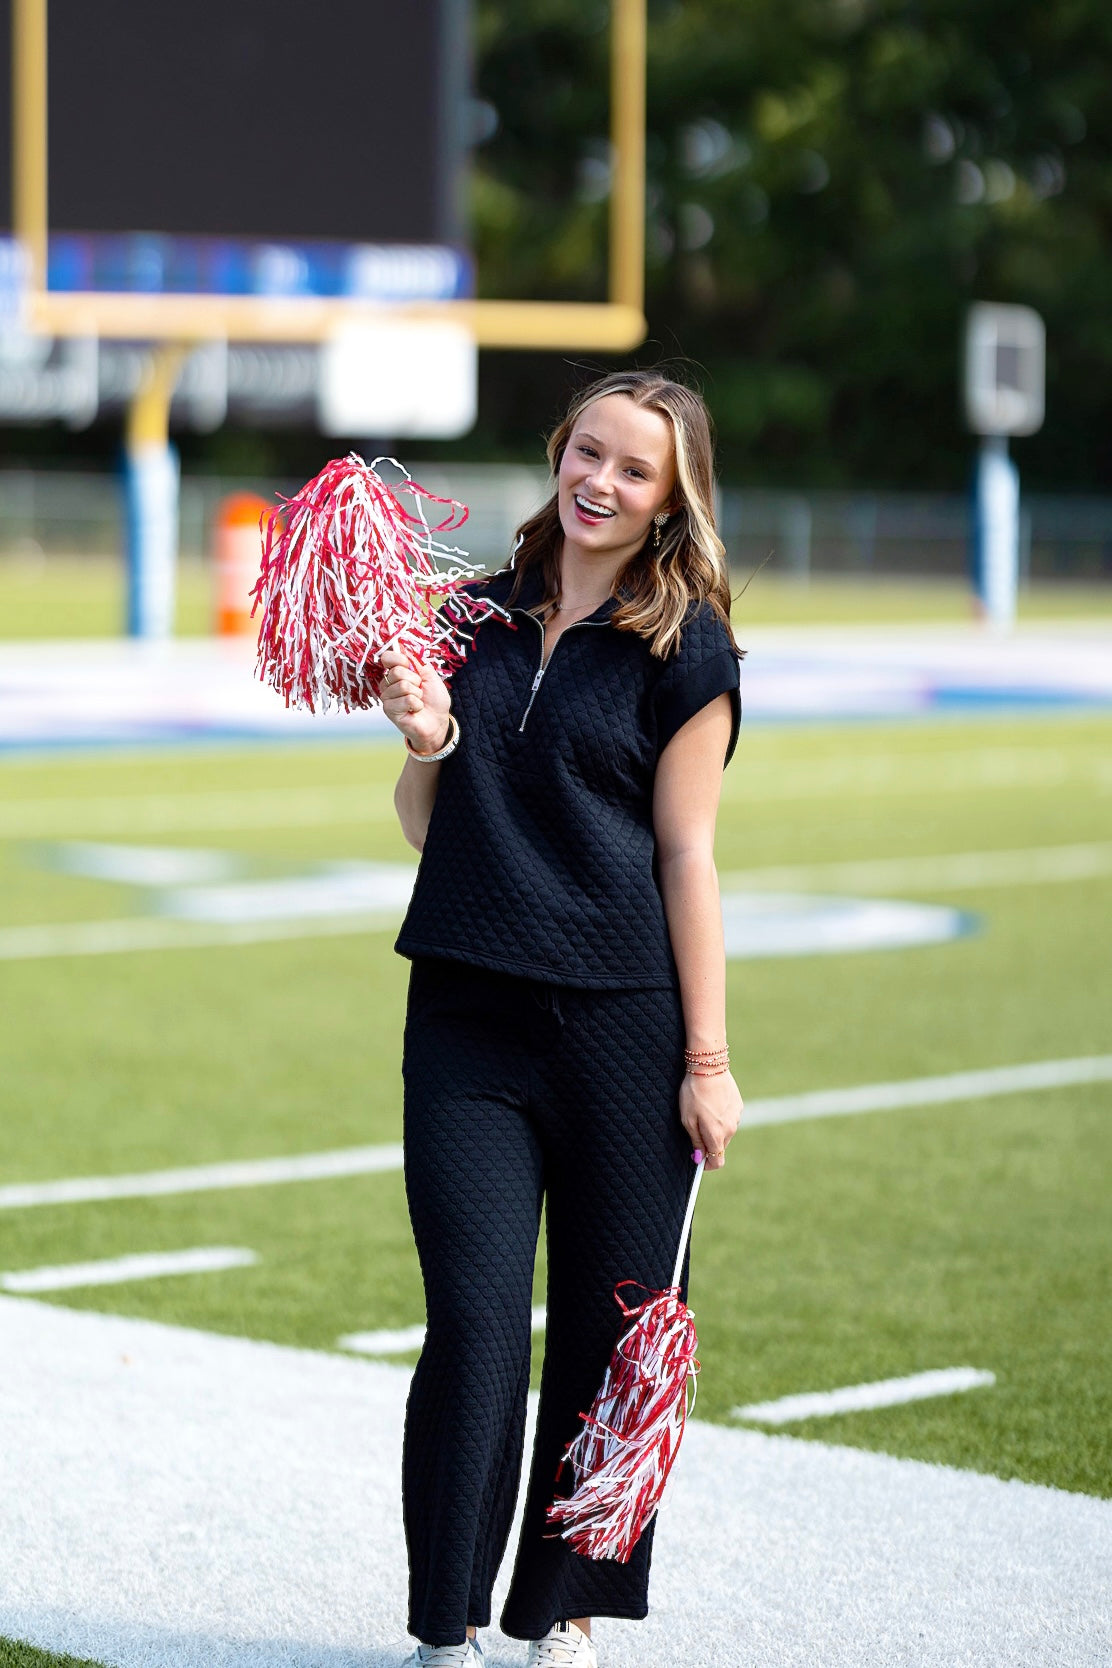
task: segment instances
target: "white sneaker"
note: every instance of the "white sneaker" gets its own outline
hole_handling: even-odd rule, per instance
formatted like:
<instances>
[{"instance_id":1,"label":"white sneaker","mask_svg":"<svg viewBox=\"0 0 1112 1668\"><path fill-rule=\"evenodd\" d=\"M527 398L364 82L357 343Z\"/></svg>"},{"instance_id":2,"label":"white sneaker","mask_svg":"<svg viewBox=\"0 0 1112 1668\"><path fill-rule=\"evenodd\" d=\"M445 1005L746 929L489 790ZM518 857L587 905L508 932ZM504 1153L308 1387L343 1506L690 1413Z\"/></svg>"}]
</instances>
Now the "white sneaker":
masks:
<instances>
[{"instance_id":1,"label":"white sneaker","mask_svg":"<svg viewBox=\"0 0 1112 1668\"><path fill-rule=\"evenodd\" d=\"M415 1650L405 1661L402 1668L484 1668L485 1659L481 1645L478 1640L469 1638L463 1644L435 1646L418 1644Z\"/></svg>"},{"instance_id":2,"label":"white sneaker","mask_svg":"<svg viewBox=\"0 0 1112 1668\"><path fill-rule=\"evenodd\" d=\"M530 1643L527 1658L527 1668L598 1668L597 1654L591 1639L574 1622L556 1623L543 1638Z\"/></svg>"}]
</instances>

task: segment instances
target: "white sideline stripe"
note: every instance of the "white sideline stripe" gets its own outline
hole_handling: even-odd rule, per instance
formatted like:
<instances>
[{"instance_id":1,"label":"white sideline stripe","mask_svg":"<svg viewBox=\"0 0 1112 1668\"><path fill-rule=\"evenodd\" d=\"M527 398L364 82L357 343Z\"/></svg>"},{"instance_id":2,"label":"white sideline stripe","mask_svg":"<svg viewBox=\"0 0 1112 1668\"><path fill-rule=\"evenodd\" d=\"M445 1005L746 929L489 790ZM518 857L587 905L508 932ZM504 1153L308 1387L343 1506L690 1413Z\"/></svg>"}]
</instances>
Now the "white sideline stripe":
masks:
<instances>
[{"instance_id":1,"label":"white sideline stripe","mask_svg":"<svg viewBox=\"0 0 1112 1668\"><path fill-rule=\"evenodd\" d=\"M0 1274L0 1288L10 1293L33 1294L82 1287L101 1286L175 1275L214 1272L253 1265L258 1261L257 1254L248 1249L231 1247L202 1247L173 1252L140 1253L67 1265L45 1266Z\"/></svg>"},{"instance_id":2,"label":"white sideline stripe","mask_svg":"<svg viewBox=\"0 0 1112 1668\"><path fill-rule=\"evenodd\" d=\"M786 865L730 871L719 877L722 889L790 890L797 887L860 890L919 889L934 890L1076 882L1112 874L1112 842L978 852L956 853L904 858L863 860L807 865Z\"/></svg>"},{"instance_id":3,"label":"white sideline stripe","mask_svg":"<svg viewBox=\"0 0 1112 1668\"><path fill-rule=\"evenodd\" d=\"M401 1169L402 1145L391 1143L264 1159L248 1160L114 1176L76 1178L0 1187L0 1209L182 1194L187 1193L332 1179Z\"/></svg>"},{"instance_id":4,"label":"white sideline stripe","mask_svg":"<svg viewBox=\"0 0 1112 1668\"><path fill-rule=\"evenodd\" d=\"M1007 1067L971 1071L756 1100L746 1103L742 1126L779 1123L832 1116L887 1111L1073 1085L1112 1081L1112 1055L1046 1061Z\"/></svg>"},{"instance_id":5,"label":"white sideline stripe","mask_svg":"<svg viewBox=\"0 0 1112 1668\"><path fill-rule=\"evenodd\" d=\"M734 1407L732 1417L776 1426L812 1418L887 1407L914 1401L961 1393L978 1387L995 1385L994 1373L967 1367L927 1371L912 1375L839 1388L831 1391L794 1394L772 1401Z\"/></svg>"},{"instance_id":6,"label":"white sideline stripe","mask_svg":"<svg viewBox=\"0 0 1112 1668\"><path fill-rule=\"evenodd\" d=\"M375 1356L408 1353L422 1349L426 1327L421 1323L406 1328L359 1332L345 1335L337 1339L337 1347L350 1352ZM531 1312L532 1331L544 1330L546 1322L546 1310L544 1306L534 1306Z\"/></svg>"},{"instance_id":7,"label":"white sideline stripe","mask_svg":"<svg viewBox=\"0 0 1112 1668\"><path fill-rule=\"evenodd\" d=\"M120 1668L367 1668L402 1662L407 1580L399 1471L410 1370L399 1362L280 1346L0 1295L0 1425L5 1435L0 1493L0 1635ZM760 1664L767 1668L1093 1668L1109 1662L1108 1568L1112 1559L1112 1501L797 1436L750 1423L706 1425L695 1409L668 1487L654 1559L657 1602L644 1622L599 1621L607 1668ZM521 1662L521 1647L491 1626L486 1641L491 1665ZM507 1559L494 1588L496 1617L511 1575Z\"/></svg>"},{"instance_id":8,"label":"white sideline stripe","mask_svg":"<svg viewBox=\"0 0 1112 1668\"><path fill-rule=\"evenodd\" d=\"M344 1177L401 1169L404 1154L401 1144L384 1144L269 1159L240 1161L127 1175L80 1178L0 1186L0 1210L59 1204L166 1195ZM985 1098L1024 1091L1112 1081L1112 1055L1057 1060L753 1100L747 1102L741 1128L831 1116L894 1110L915 1106Z\"/></svg>"},{"instance_id":9,"label":"white sideline stripe","mask_svg":"<svg viewBox=\"0 0 1112 1668\"><path fill-rule=\"evenodd\" d=\"M224 924L199 924L156 917L127 917L109 920L14 927L0 930L0 961L176 949L189 949L310 938L353 935L395 928L401 912L394 909L356 912L347 915Z\"/></svg>"}]
</instances>

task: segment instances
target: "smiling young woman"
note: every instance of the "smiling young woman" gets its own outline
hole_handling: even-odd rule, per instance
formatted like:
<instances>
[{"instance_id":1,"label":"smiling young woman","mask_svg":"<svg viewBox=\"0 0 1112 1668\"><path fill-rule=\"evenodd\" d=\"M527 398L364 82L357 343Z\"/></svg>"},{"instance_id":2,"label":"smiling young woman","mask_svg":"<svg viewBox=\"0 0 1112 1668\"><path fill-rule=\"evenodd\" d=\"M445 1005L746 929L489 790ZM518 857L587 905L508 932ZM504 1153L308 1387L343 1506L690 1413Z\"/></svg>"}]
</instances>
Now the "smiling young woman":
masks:
<instances>
[{"instance_id":1,"label":"smiling young woman","mask_svg":"<svg viewBox=\"0 0 1112 1668\"><path fill-rule=\"evenodd\" d=\"M483 1660L475 1630L490 1623L491 1589L507 1543L523 1453L533 1271L542 1202L548 1243L547 1326L538 1423L521 1537L502 1628L529 1642L529 1668L596 1668L591 1616L645 1617L653 1524L644 1531L627 1565L581 1558L545 1522L559 1463L598 1387L623 1320L613 1287L631 1276L653 1290L668 1284L690 1185L693 1148L719 1169L743 1108L726 1056L724 946L713 845L722 770L734 751L740 722L739 653L732 638L727 565L713 516L713 452L708 414L698 394L653 372L604 377L575 401L548 443L555 491L520 530L512 565L473 587L506 611L485 620L449 691L433 671L388 652L384 706L409 750L394 798L405 837L423 854L397 950L412 960L403 1053L406 1188L426 1292L428 1329L407 1405L403 1478L414 1665L471 1668Z\"/></svg>"}]
</instances>

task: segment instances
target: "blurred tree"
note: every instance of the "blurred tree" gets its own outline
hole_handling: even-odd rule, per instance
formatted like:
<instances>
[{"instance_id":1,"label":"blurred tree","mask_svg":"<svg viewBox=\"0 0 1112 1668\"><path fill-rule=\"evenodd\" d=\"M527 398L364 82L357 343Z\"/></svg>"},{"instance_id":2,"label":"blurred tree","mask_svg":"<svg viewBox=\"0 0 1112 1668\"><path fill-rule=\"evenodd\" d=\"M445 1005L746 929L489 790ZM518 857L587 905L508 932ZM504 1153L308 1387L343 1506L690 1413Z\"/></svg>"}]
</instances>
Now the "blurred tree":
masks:
<instances>
[{"instance_id":1,"label":"blurred tree","mask_svg":"<svg viewBox=\"0 0 1112 1668\"><path fill-rule=\"evenodd\" d=\"M971 447L961 425L958 366L963 315L971 299L1024 301L1044 313L1050 345L1047 430L1021 449L1027 483L1105 490L1112 476L1112 11L1107 0L650 0L649 175L649 341L637 361L683 353L695 361L718 420L726 477L750 481L956 487L965 480ZM605 285L608 6L597 0L478 0L478 92L497 117L475 163L473 211L482 287L488 295L595 297ZM552 359L490 356L484 368L483 435L513 448L533 441L566 392L568 368Z\"/></svg>"}]
</instances>

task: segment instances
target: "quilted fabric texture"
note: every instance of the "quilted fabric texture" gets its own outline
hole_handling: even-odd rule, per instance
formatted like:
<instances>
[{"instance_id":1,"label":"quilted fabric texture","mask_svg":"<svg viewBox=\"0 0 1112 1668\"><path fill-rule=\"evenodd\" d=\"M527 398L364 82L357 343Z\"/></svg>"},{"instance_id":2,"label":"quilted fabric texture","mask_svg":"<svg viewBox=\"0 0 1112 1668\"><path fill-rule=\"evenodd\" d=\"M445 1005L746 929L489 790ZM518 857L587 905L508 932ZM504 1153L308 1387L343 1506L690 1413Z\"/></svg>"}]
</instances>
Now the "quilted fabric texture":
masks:
<instances>
[{"instance_id":1,"label":"quilted fabric texture","mask_svg":"<svg viewBox=\"0 0 1112 1668\"><path fill-rule=\"evenodd\" d=\"M411 1577L410 1631L428 1644L460 1643L467 1624L489 1624L492 1587L508 1538L521 1467L529 1369L531 1288L542 1196L546 1198L548 1268L547 1327L538 1424L522 1532L501 1626L512 1636L535 1640L557 1620L589 1615L644 1618L654 1524L648 1525L628 1565L584 1559L548 1530L543 1515L555 1492L558 1463L596 1392L624 1321L612 1291L625 1278L659 1289L671 1276L693 1171L690 1143L676 1115L685 1039L679 999L671 990L579 991L444 961L416 959L411 970L403 1059L406 1188L426 1293L427 1334L409 1394L403 1462L404 1508ZM567 1468L558 1491L572 1492Z\"/></svg>"},{"instance_id":2,"label":"quilted fabric texture","mask_svg":"<svg viewBox=\"0 0 1112 1668\"><path fill-rule=\"evenodd\" d=\"M676 988L677 976L655 869L651 795L659 752L687 719L722 692L732 697L734 720L726 763L735 748L741 714L738 654L708 604L690 616L679 651L665 662L652 656L644 640L609 624L615 598L560 635L539 683L544 627L527 610L541 601L540 576L532 575L510 622L493 616L479 627L469 658L453 677L452 704L460 725L460 745L441 765L436 798L411 903L395 947L401 954L441 956L581 988ZM485 594L503 603L514 575L508 572L489 581Z\"/></svg>"}]
</instances>

